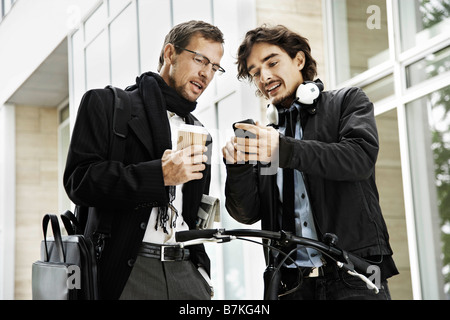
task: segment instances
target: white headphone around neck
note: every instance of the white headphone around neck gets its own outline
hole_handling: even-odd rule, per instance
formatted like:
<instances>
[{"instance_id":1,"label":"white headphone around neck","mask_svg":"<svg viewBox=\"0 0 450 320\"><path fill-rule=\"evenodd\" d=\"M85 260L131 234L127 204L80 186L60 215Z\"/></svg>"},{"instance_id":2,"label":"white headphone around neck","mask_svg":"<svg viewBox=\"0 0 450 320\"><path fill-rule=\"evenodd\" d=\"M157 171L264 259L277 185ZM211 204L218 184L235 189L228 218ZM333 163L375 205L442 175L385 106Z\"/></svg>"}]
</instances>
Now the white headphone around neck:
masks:
<instances>
[{"instance_id":1,"label":"white headphone around neck","mask_svg":"<svg viewBox=\"0 0 450 320\"><path fill-rule=\"evenodd\" d=\"M296 101L303 105L310 106L315 104L320 95L324 88L323 84L319 78L315 81L307 81L299 86L296 92ZM268 104L266 113L268 122L269 120L269 125L271 124L276 126L279 125L280 113L284 112L284 110L278 110L276 106L272 104Z\"/></svg>"}]
</instances>

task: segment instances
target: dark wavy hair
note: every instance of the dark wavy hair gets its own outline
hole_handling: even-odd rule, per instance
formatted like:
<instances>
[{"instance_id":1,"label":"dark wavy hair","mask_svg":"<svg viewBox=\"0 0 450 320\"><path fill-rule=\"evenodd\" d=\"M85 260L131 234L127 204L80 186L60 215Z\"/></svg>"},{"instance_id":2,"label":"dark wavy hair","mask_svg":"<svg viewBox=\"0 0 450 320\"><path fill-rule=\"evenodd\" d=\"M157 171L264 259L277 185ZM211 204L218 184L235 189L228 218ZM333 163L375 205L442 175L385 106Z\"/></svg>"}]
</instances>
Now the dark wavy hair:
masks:
<instances>
[{"instance_id":1,"label":"dark wavy hair","mask_svg":"<svg viewBox=\"0 0 450 320\"><path fill-rule=\"evenodd\" d=\"M214 41L223 44L224 42L224 38L223 34L220 29L206 22L202 21L194 20L189 21L181 23L173 27L167 35L166 35L159 59L159 63L157 69L158 73L161 69L164 62L164 49L167 44L170 43L179 47L184 48L188 45L192 37L193 36L198 33L205 39ZM179 54L181 53L182 49L176 48L176 53Z\"/></svg>"},{"instance_id":2,"label":"dark wavy hair","mask_svg":"<svg viewBox=\"0 0 450 320\"><path fill-rule=\"evenodd\" d=\"M247 60L255 43L259 43L263 42L275 45L281 48L293 59L297 54L300 51L304 52L306 60L305 65L301 72L304 80L307 81L313 81L315 76L317 75L317 63L311 54L311 50L308 39L290 30L283 25L271 26L265 24L247 32L243 41L238 49L237 58L237 63L238 73L237 78L240 80L246 79L251 81L251 76L248 71L247 64Z\"/></svg>"}]
</instances>

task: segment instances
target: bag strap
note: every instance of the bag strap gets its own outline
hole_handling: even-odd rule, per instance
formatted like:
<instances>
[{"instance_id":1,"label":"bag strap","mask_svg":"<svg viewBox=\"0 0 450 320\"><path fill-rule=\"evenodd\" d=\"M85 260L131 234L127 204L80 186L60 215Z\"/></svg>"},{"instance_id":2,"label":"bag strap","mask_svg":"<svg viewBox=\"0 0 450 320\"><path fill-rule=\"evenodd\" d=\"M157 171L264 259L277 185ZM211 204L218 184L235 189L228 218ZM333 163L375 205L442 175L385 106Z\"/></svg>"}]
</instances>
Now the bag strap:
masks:
<instances>
[{"instance_id":1,"label":"bag strap","mask_svg":"<svg viewBox=\"0 0 450 320\"><path fill-rule=\"evenodd\" d=\"M108 157L109 160L119 161L123 162L125 152L126 140L128 133L128 123L131 118L131 99L127 91L109 85L104 88L111 90L113 97L113 127L111 137L111 142ZM84 226L88 215L92 208L80 206L77 205L75 209L75 214L69 211L64 212L61 217L68 233L72 235L77 233L84 234ZM107 235L111 233L112 217L110 214L103 214L97 211L98 216L97 233Z\"/></svg>"},{"instance_id":2,"label":"bag strap","mask_svg":"<svg viewBox=\"0 0 450 320\"><path fill-rule=\"evenodd\" d=\"M67 210L62 214L61 215L61 219L68 234L68 235L72 235L76 234L76 230L80 230L80 225L76 217L71 211Z\"/></svg>"},{"instance_id":3,"label":"bag strap","mask_svg":"<svg viewBox=\"0 0 450 320\"><path fill-rule=\"evenodd\" d=\"M128 133L128 122L131 118L131 100L127 92L109 85L110 86L105 87L109 89L113 92L114 99L113 128L112 142L109 153L109 159L117 161L123 161L125 153L125 144Z\"/></svg>"},{"instance_id":4,"label":"bag strap","mask_svg":"<svg viewBox=\"0 0 450 320\"><path fill-rule=\"evenodd\" d=\"M65 255L61 237L60 228L57 216L53 214L46 214L43 219L43 225L42 223L44 237L45 251L45 259L44 259L47 263L49 260L49 256L47 242L47 232L48 222L51 221L53 235L54 237L56 248L58 252L60 260L59 262L65 262Z\"/></svg>"},{"instance_id":5,"label":"bag strap","mask_svg":"<svg viewBox=\"0 0 450 320\"><path fill-rule=\"evenodd\" d=\"M126 91L114 87L109 84L106 88L111 90L113 94L114 107L113 120L113 128L112 141L109 152L109 160L124 162L123 161L125 154L126 140L128 133L128 123L131 118L131 100L129 95ZM112 214L100 214L99 221L97 228L97 233L105 235L109 235L111 233L112 219Z\"/></svg>"}]
</instances>

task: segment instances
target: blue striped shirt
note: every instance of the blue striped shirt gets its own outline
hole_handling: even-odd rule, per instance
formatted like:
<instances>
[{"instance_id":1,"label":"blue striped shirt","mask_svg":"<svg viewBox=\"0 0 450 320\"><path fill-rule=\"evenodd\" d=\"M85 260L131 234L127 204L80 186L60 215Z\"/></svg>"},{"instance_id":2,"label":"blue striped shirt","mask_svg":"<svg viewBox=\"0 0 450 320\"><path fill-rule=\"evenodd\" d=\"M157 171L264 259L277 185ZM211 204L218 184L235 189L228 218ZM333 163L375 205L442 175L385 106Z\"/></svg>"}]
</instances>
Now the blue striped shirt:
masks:
<instances>
[{"instance_id":1,"label":"blue striped shirt","mask_svg":"<svg viewBox=\"0 0 450 320\"><path fill-rule=\"evenodd\" d=\"M294 175L295 197L294 201L295 215L295 225L296 235L299 236L316 240L318 239L312 214L308 195L304 181L302 172L294 169ZM297 252L297 259L296 263L300 266L305 267L318 267L322 265L321 254L314 249L299 246ZM277 181L281 201L283 201L282 197L283 193L283 168L278 168ZM295 132L295 138L301 140L303 136L303 132L300 123L297 118ZM286 128L280 126L279 131L280 133L284 134ZM296 267L295 264L287 262L288 267ZM298 110L300 109L300 104L294 103Z\"/></svg>"}]
</instances>

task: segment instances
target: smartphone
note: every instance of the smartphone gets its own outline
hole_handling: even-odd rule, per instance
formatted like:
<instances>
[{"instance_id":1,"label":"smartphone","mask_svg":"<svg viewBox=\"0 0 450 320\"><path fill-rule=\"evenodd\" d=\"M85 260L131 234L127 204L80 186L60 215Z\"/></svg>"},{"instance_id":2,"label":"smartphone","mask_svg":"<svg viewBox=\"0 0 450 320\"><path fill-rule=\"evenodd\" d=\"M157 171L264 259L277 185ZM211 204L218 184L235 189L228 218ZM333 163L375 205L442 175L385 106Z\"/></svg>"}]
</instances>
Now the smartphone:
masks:
<instances>
[{"instance_id":1,"label":"smartphone","mask_svg":"<svg viewBox=\"0 0 450 320\"><path fill-rule=\"evenodd\" d=\"M235 133L236 137L245 138L256 138L256 135L253 133L249 131L237 128L236 127L235 125L238 123L242 123L255 125L255 122L251 119L248 119L240 121L233 123L233 125L232 126Z\"/></svg>"}]
</instances>

